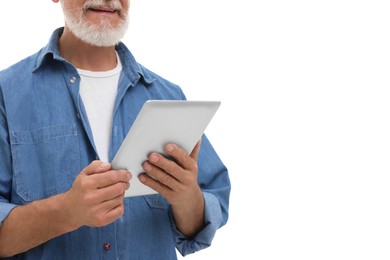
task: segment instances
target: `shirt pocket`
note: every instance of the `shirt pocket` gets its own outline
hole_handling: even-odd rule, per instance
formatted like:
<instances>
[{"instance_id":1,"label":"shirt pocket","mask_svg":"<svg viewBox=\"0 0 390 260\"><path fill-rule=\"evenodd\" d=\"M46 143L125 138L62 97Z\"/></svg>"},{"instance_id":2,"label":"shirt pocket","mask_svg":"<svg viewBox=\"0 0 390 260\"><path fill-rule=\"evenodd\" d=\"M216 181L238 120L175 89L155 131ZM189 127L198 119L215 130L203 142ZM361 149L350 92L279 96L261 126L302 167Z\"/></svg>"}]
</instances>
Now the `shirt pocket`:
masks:
<instances>
[{"instance_id":1,"label":"shirt pocket","mask_svg":"<svg viewBox=\"0 0 390 260\"><path fill-rule=\"evenodd\" d=\"M155 209L165 210L168 209L168 204L164 198L159 194L150 194L152 195L147 195L143 196L150 208Z\"/></svg>"},{"instance_id":2,"label":"shirt pocket","mask_svg":"<svg viewBox=\"0 0 390 260\"><path fill-rule=\"evenodd\" d=\"M11 152L12 152L14 176L13 186L17 195L21 197L25 202L46 198L64 192L70 188L79 167L79 148L77 134L76 124L66 124L62 125L55 125L46 127L31 131L10 132Z\"/></svg>"}]
</instances>

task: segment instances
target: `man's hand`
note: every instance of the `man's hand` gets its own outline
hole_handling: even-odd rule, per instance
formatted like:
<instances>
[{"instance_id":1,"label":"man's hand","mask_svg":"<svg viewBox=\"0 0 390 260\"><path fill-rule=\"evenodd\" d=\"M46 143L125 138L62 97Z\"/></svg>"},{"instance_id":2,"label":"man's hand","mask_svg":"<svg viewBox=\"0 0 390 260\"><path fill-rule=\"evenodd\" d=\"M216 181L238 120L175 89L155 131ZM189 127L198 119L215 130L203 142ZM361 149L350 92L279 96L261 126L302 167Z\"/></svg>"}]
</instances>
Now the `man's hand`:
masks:
<instances>
[{"instance_id":1,"label":"man's hand","mask_svg":"<svg viewBox=\"0 0 390 260\"><path fill-rule=\"evenodd\" d=\"M38 201L34 201L25 205L15 207L0 226L0 257L11 256L26 251L62 234L75 230L84 225L91 226L103 226L111 223L121 216L124 211L124 207L123 203L125 190L129 188L130 173L124 170L110 170L110 164L98 161L94 161L80 172L69 191Z\"/></svg>"},{"instance_id":2,"label":"man's hand","mask_svg":"<svg viewBox=\"0 0 390 260\"><path fill-rule=\"evenodd\" d=\"M190 154L173 143L165 146L165 152L175 160L171 160L158 153L151 153L148 157L148 161L143 164L143 168L150 176L146 174L141 174L139 178L141 182L160 193L172 206L174 216L177 227L184 234L190 237L196 234L204 225L204 204L203 195L197 181L198 171L197 159L200 148L200 140Z\"/></svg>"},{"instance_id":3,"label":"man's hand","mask_svg":"<svg viewBox=\"0 0 390 260\"><path fill-rule=\"evenodd\" d=\"M111 223L123 215L124 211L124 193L130 186L129 182L131 175L128 171L122 170L110 170L111 164L99 161L95 161L83 169L74 182L70 190L64 194L64 202L68 218L73 227L77 228L84 225L96 227L104 226Z\"/></svg>"}]
</instances>

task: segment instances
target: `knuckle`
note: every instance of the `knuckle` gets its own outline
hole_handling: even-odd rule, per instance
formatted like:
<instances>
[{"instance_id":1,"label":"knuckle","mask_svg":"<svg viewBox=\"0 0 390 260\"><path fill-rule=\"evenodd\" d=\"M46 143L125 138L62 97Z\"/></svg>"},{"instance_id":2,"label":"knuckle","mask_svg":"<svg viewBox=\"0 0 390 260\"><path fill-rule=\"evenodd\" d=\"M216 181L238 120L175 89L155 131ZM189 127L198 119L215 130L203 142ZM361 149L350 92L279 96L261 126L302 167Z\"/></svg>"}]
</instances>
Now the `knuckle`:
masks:
<instances>
[{"instance_id":1,"label":"knuckle","mask_svg":"<svg viewBox=\"0 0 390 260\"><path fill-rule=\"evenodd\" d=\"M166 174L161 178L160 182L163 184L167 184L171 181L171 177L167 174Z\"/></svg>"},{"instance_id":2,"label":"knuckle","mask_svg":"<svg viewBox=\"0 0 390 260\"><path fill-rule=\"evenodd\" d=\"M106 219L104 215L99 215L98 217L97 215L95 222L98 227L104 226L106 223Z\"/></svg>"},{"instance_id":3,"label":"knuckle","mask_svg":"<svg viewBox=\"0 0 390 260\"><path fill-rule=\"evenodd\" d=\"M183 177L183 181L186 183L192 183L197 181L197 176L193 174L185 174Z\"/></svg>"},{"instance_id":4,"label":"knuckle","mask_svg":"<svg viewBox=\"0 0 390 260\"><path fill-rule=\"evenodd\" d=\"M186 191L186 187L183 185L179 185L176 187L176 191L178 194L183 193Z\"/></svg>"},{"instance_id":5,"label":"knuckle","mask_svg":"<svg viewBox=\"0 0 390 260\"><path fill-rule=\"evenodd\" d=\"M94 164L94 165L98 163L100 163L100 161L98 160L93 160L91 164L91 165Z\"/></svg>"},{"instance_id":6,"label":"knuckle","mask_svg":"<svg viewBox=\"0 0 390 260\"><path fill-rule=\"evenodd\" d=\"M124 210L124 205L122 204L118 209L118 215L119 217L123 216L125 211Z\"/></svg>"},{"instance_id":7,"label":"knuckle","mask_svg":"<svg viewBox=\"0 0 390 260\"><path fill-rule=\"evenodd\" d=\"M93 188L93 184L92 181L91 181L87 178L83 178L85 179L82 179L80 183L80 187L84 190L87 190L91 188L92 186Z\"/></svg>"},{"instance_id":8,"label":"knuckle","mask_svg":"<svg viewBox=\"0 0 390 260\"><path fill-rule=\"evenodd\" d=\"M124 193L125 191L126 184L124 183L116 183L115 186L115 190L116 190L118 195Z\"/></svg>"},{"instance_id":9,"label":"knuckle","mask_svg":"<svg viewBox=\"0 0 390 260\"><path fill-rule=\"evenodd\" d=\"M85 203L88 205L94 205L96 203L97 199L96 195L92 193L87 193L89 194L85 194L84 199Z\"/></svg>"},{"instance_id":10,"label":"knuckle","mask_svg":"<svg viewBox=\"0 0 390 260\"><path fill-rule=\"evenodd\" d=\"M112 173L111 171L108 175L110 181L112 182L116 182L118 179L118 173L114 171Z\"/></svg>"},{"instance_id":11,"label":"knuckle","mask_svg":"<svg viewBox=\"0 0 390 260\"><path fill-rule=\"evenodd\" d=\"M183 163L186 163L189 159L190 158L187 154L183 154L182 152L178 158L179 161Z\"/></svg>"},{"instance_id":12,"label":"knuckle","mask_svg":"<svg viewBox=\"0 0 390 260\"><path fill-rule=\"evenodd\" d=\"M172 175L173 176L177 178L181 178L180 179L186 176L187 174L188 176L188 170L185 168L181 166L175 166L177 167L173 167L170 172Z\"/></svg>"},{"instance_id":13,"label":"knuckle","mask_svg":"<svg viewBox=\"0 0 390 260\"><path fill-rule=\"evenodd\" d=\"M193 179L191 176L187 175L184 175L186 176L183 176L182 181L184 183L190 183L194 180Z\"/></svg>"},{"instance_id":14,"label":"knuckle","mask_svg":"<svg viewBox=\"0 0 390 260\"><path fill-rule=\"evenodd\" d=\"M131 174L126 170L123 170L122 173L122 180L127 181L128 181L128 176L131 178ZM130 174L130 177L129 175Z\"/></svg>"},{"instance_id":15,"label":"knuckle","mask_svg":"<svg viewBox=\"0 0 390 260\"><path fill-rule=\"evenodd\" d=\"M124 206L123 200L123 196L118 196L114 201L115 207L120 207Z\"/></svg>"},{"instance_id":16,"label":"knuckle","mask_svg":"<svg viewBox=\"0 0 390 260\"><path fill-rule=\"evenodd\" d=\"M195 162L192 167L193 170L197 173L199 169L198 166L197 162L196 164Z\"/></svg>"},{"instance_id":17,"label":"knuckle","mask_svg":"<svg viewBox=\"0 0 390 260\"><path fill-rule=\"evenodd\" d=\"M164 186L165 185L160 182L154 182L150 184L150 187L159 193L161 193L164 187Z\"/></svg>"}]
</instances>

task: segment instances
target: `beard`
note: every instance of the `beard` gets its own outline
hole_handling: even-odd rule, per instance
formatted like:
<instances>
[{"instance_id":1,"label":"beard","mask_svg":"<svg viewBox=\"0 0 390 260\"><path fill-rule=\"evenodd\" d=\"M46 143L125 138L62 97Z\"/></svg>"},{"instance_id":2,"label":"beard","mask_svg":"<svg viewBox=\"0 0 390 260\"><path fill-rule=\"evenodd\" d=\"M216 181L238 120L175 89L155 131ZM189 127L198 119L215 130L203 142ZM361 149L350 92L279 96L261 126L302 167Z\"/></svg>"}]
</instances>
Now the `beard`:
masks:
<instances>
[{"instance_id":1,"label":"beard","mask_svg":"<svg viewBox=\"0 0 390 260\"><path fill-rule=\"evenodd\" d=\"M116 45L124 36L128 27L128 22L127 9L125 13L120 0L94 0L86 1L81 12L76 12L67 6L66 2L70 0L64 0L66 1L61 1L66 25L73 34L82 41L94 46L103 47L108 47ZM91 24L86 18L86 12L90 9L102 7L104 6L114 10L118 13L120 20L119 24L115 27L111 26L110 21L105 17L101 17L97 24Z\"/></svg>"}]
</instances>

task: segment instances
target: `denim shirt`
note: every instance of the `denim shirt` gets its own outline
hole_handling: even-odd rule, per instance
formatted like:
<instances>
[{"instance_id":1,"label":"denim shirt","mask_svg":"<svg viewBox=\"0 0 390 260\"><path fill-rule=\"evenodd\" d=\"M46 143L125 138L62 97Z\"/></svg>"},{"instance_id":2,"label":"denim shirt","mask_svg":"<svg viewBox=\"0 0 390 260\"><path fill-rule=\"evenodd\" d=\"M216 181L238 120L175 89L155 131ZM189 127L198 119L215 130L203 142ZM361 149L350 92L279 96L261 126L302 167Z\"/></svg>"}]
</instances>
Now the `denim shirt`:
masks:
<instances>
[{"instance_id":1,"label":"denim shirt","mask_svg":"<svg viewBox=\"0 0 390 260\"><path fill-rule=\"evenodd\" d=\"M80 77L74 66L61 57L58 47L58 40L64 28L58 28L52 35L48 44L37 53L0 72L0 224L4 221L14 207L52 196L69 190L74 180L81 170L94 160L98 158L88 120L79 92ZM125 198L125 214L113 223L103 227L95 228L84 226L75 231L62 235L24 253L15 256L11 259L104 259L177 259L176 248L183 256L205 248L209 246L217 230L227 222L230 190L230 182L227 170L207 138L204 134L198 159L198 181L204 195L206 226L193 238L188 240L175 226L170 206L160 194ZM150 71L138 63L123 43L119 43L116 47L123 66L114 108L111 142L109 153L110 161L114 157L144 102L151 99L186 99L181 88Z\"/></svg>"}]
</instances>

